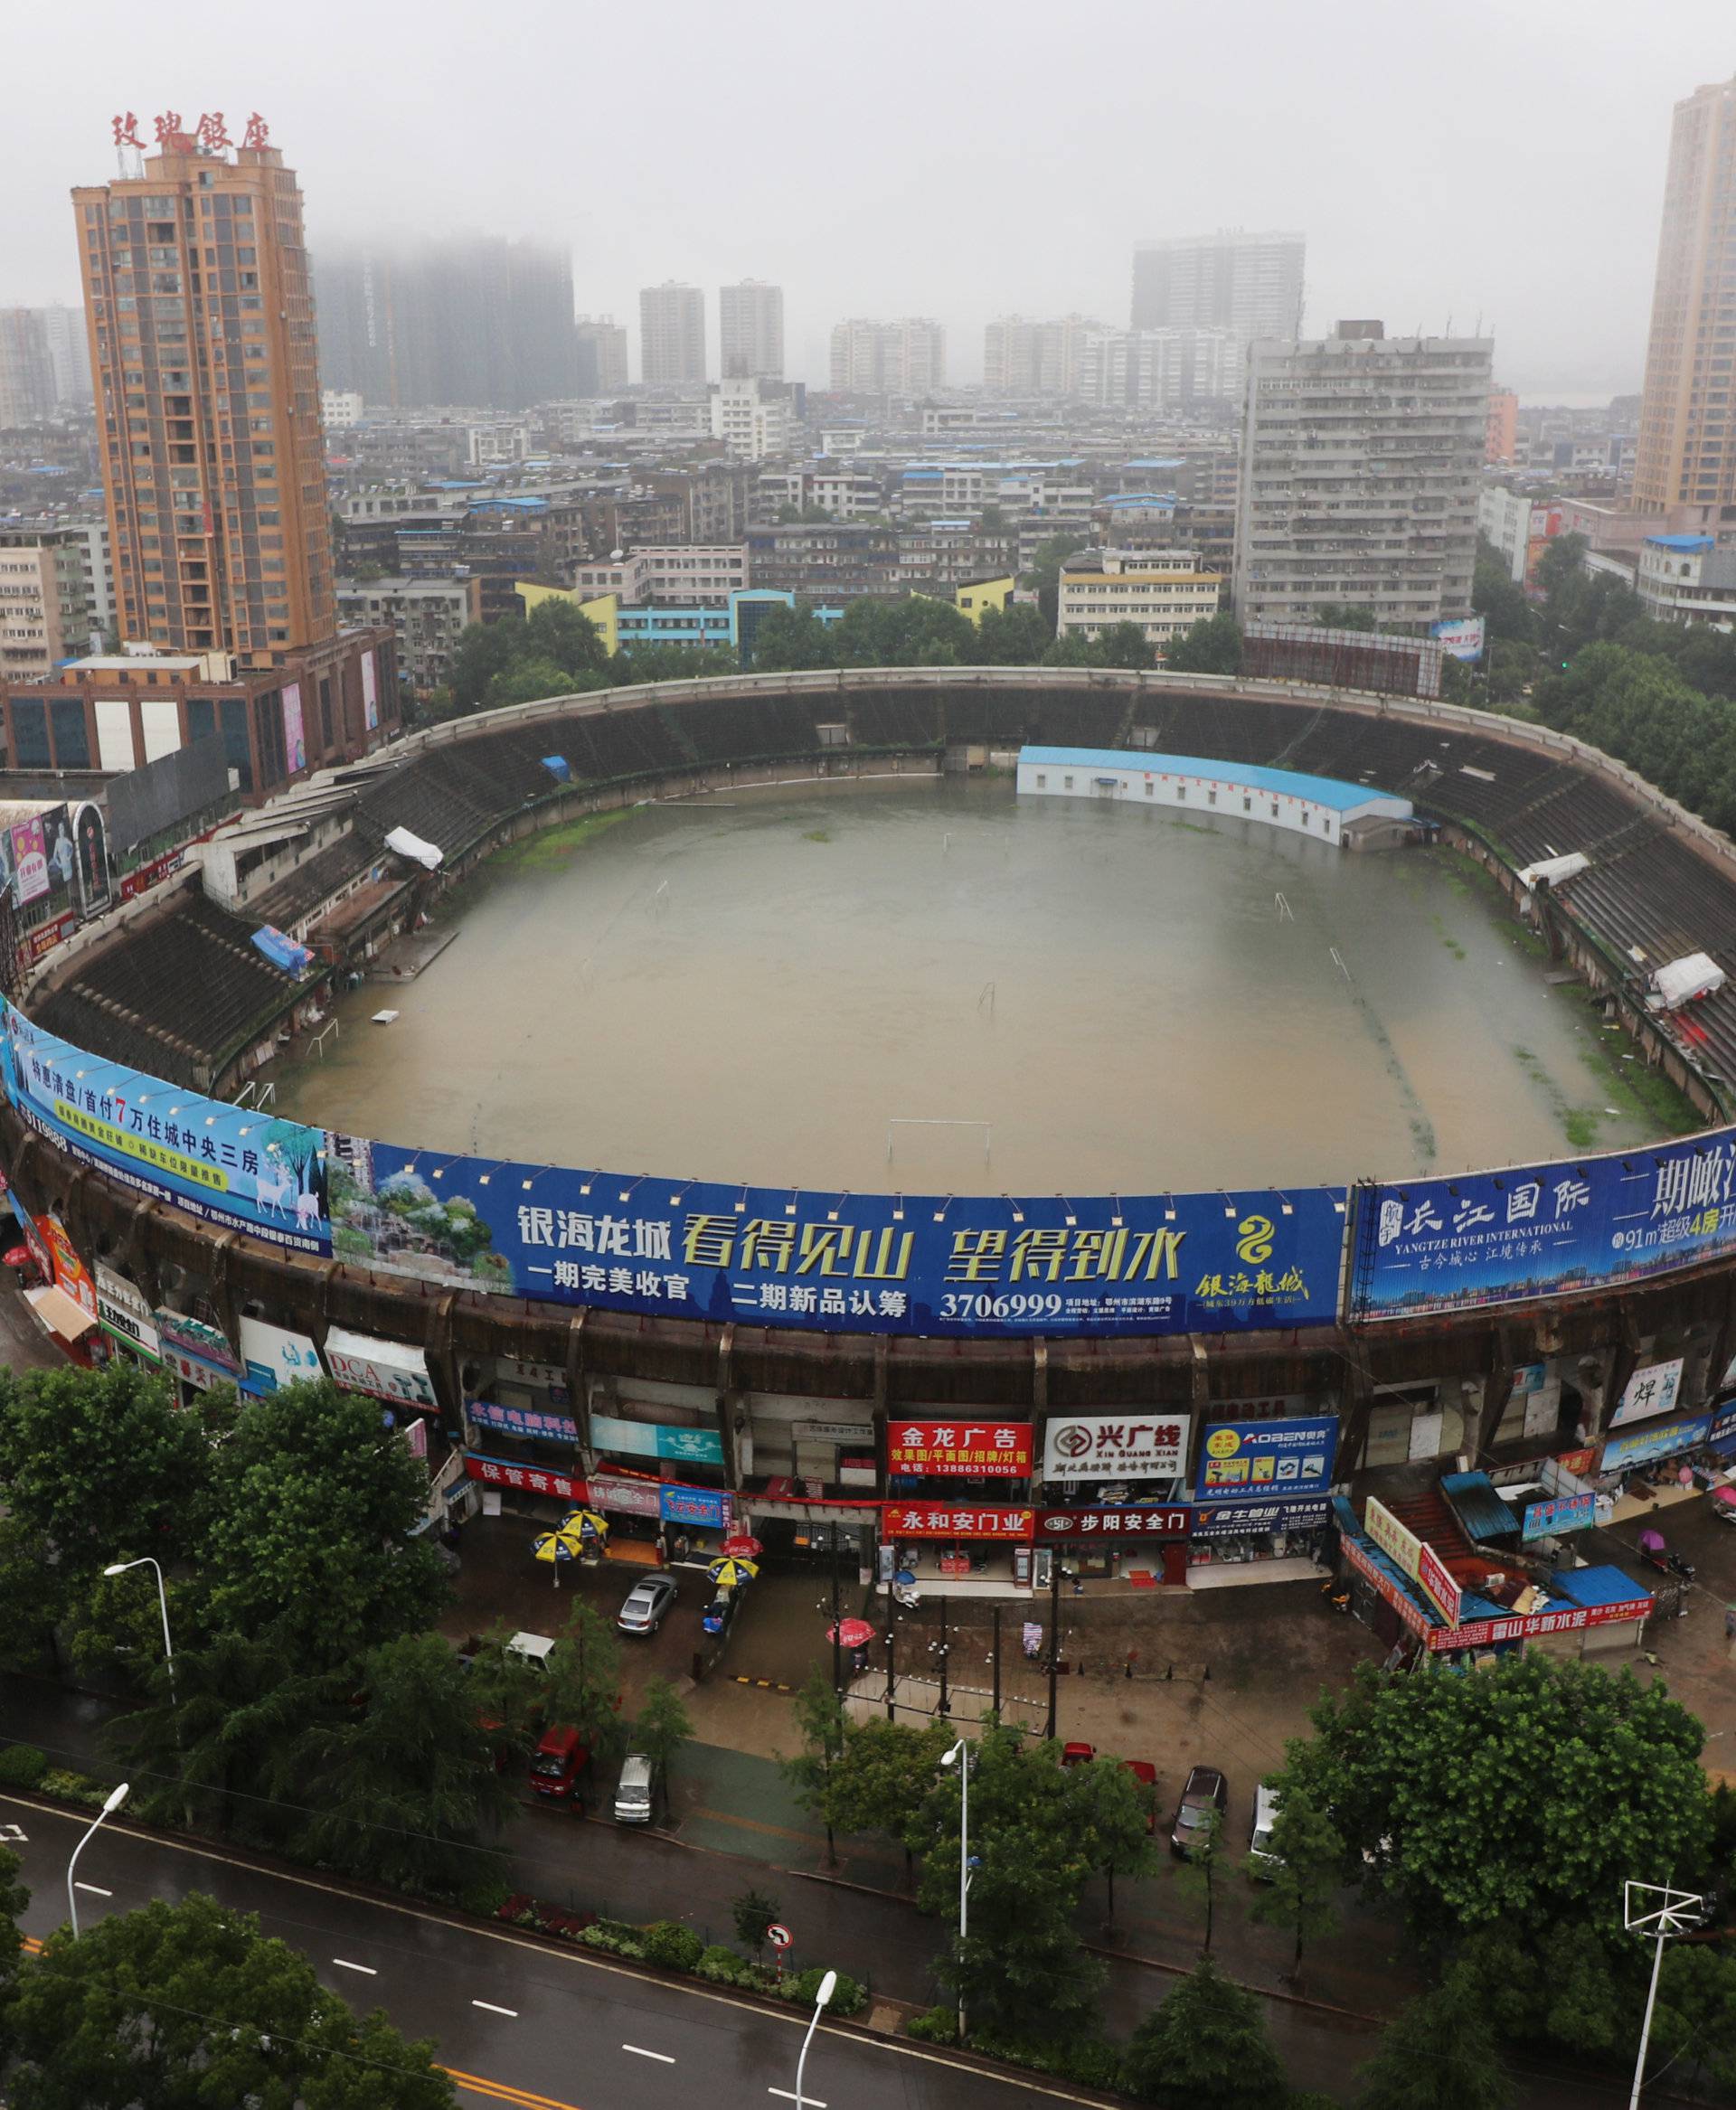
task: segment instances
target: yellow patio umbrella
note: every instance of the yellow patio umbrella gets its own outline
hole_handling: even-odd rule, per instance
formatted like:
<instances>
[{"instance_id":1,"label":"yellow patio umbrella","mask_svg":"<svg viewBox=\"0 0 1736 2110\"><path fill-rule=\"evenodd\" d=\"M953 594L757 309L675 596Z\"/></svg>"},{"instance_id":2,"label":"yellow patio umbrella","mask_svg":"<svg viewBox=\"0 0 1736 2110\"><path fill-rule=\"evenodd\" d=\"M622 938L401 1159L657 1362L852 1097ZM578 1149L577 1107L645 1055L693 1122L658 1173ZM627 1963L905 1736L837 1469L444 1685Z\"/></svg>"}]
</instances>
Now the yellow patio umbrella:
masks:
<instances>
[{"instance_id":1,"label":"yellow patio umbrella","mask_svg":"<svg viewBox=\"0 0 1736 2110\"><path fill-rule=\"evenodd\" d=\"M607 1539L610 1528L607 1520L599 1513L592 1510L580 1508L572 1511L561 1519L556 1530L579 1533L582 1536L593 1535L599 1540Z\"/></svg>"},{"instance_id":2,"label":"yellow patio umbrella","mask_svg":"<svg viewBox=\"0 0 1736 2110\"><path fill-rule=\"evenodd\" d=\"M706 1572L721 1590L733 1589L739 1582L757 1577L759 1566L752 1560L732 1557L712 1561Z\"/></svg>"},{"instance_id":3,"label":"yellow patio umbrella","mask_svg":"<svg viewBox=\"0 0 1736 2110\"><path fill-rule=\"evenodd\" d=\"M558 1589L561 1565L570 1560L583 1559L586 1550L584 1539L577 1529L570 1530L564 1526L538 1536L533 1542L533 1558L553 1565L553 1585Z\"/></svg>"}]
</instances>

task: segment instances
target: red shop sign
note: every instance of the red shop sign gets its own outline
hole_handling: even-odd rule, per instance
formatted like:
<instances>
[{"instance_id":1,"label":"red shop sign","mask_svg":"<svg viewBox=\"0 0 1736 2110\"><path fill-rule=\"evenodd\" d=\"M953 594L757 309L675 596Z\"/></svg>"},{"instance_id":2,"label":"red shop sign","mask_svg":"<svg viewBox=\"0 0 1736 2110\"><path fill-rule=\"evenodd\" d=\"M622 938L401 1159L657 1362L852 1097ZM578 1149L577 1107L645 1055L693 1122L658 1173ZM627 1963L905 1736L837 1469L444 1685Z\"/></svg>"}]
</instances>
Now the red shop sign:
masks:
<instances>
[{"instance_id":1,"label":"red shop sign","mask_svg":"<svg viewBox=\"0 0 1736 2110\"><path fill-rule=\"evenodd\" d=\"M1588 1607L1575 1606L1477 1621L1455 1628L1431 1630L1427 1637L1430 1651L1454 1651L1610 1624L1644 1620L1655 1609L1653 1597L1645 1596L1635 1599Z\"/></svg>"},{"instance_id":2,"label":"red shop sign","mask_svg":"<svg viewBox=\"0 0 1736 2110\"><path fill-rule=\"evenodd\" d=\"M962 1503L956 1506L941 1502L916 1501L884 1504L882 1514L882 1532L887 1538L999 1540L1028 1541L1032 1535L1033 1512L1027 1508L1005 1508Z\"/></svg>"},{"instance_id":3,"label":"red shop sign","mask_svg":"<svg viewBox=\"0 0 1736 2110\"><path fill-rule=\"evenodd\" d=\"M466 1476L496 1486L505 1486L553 1496L583 1504L590 1499L584 1480L542 1467L512 1465L467 1453L465 1460Z\"/></svg>"},{"instance_id":4,"label":"red shop sign","mask_svg":"<svg viewBox=\"0 0 1736 2110\"><path fill-rule=\"evenodd\" d=\"M1029 1422L920 1421L888 1419L888 1469L895 1473L938 1476L1029 1478L1033 1467L1033 1429Z\"/></svg>"},{"instance_id":5,"label":"red shop sign","mask_svg":"<svg viewBox=\"0 0 1736 2110\"><path fill-rule=\"evenodd\" d=\"M1038 1511L1035 1515L1034 1536L1037 1541L1101 1537L1137 1538L1142 1537L1177 1538L1188 1535L1191 1512L1184 1506L1154 1507L1105 1507Z\"/></svg>"}]
</instances>

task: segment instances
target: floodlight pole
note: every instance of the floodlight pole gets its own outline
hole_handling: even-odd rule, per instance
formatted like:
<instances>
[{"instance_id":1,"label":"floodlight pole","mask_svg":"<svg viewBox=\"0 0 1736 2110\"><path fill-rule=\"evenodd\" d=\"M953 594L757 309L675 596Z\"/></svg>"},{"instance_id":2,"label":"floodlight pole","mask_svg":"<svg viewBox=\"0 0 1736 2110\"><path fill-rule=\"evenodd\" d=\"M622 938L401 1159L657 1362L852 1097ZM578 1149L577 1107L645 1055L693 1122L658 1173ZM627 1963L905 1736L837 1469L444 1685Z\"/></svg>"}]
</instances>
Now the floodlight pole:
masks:
<instances>
[{"instance_id":1,"label":"floodlight pole","mask_svg":"<svg viewBox=\"0 0 1736 2110\"><path fill-rule=\"evenodd\" d=\"M1630 2101L1629 2110L1639 2110L1655 2002L1665 1941L1669 1936L1661 1927L1656 1937L1654 1965L1652 1970Z\"/></svg>"},{"instance_id":2,"label":"floodlight pole","mask_svg":"<svg viewBox=\"0 0 1736 2110\"><path fill-rule=\"evenodd\" d=\"M1652 2022L1665 1945L1669 1938L1682 1935L1691 1926L1703 1924L1704 1898L1699 1895L1674 1890L1667 1886L1640 1884L1630 1880L1624 1885L1624 1925L1627 1931L1655 1936L1656 1947L1628 2110L1639 2110ZM1642 1902L1647 1905L1644 1912L1637 1908Z\"/></svg>"}]
</instances>

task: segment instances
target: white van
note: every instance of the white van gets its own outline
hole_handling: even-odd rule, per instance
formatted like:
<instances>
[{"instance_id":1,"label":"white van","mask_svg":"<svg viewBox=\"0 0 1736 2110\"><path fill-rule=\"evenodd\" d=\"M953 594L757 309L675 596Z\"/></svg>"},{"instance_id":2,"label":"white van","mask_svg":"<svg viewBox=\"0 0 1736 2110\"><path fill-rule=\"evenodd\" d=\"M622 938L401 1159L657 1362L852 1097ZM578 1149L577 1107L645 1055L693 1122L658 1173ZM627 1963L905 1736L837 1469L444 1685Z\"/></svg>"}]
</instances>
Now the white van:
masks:
<instances>
[{"instance_id":1,"label":"white van","mask_svg":"<svg viewBox=\"0 0 1736 2110\"><path fill-rule=\"evenodd\" d=\"M655 1774L652 1760L643 1753L630 1753L623 1762L613 1808L615 1821L624 1823L649 1823L652 1818Z\"/></svg>"},{"instance_id":2,"label":"white van","mask_svg":"<svg viewBox=\"0 0 1736 2110\"><path fill-rule=\"evenodd\" d=\"M1272 1879L1282 1860L1271 1851L1271 1838L1279 1806L1278 1792L1264 1785L1257 1786L1249 1853L1249 1874L1264 1880Z\"/></svg>"}]
</instances>

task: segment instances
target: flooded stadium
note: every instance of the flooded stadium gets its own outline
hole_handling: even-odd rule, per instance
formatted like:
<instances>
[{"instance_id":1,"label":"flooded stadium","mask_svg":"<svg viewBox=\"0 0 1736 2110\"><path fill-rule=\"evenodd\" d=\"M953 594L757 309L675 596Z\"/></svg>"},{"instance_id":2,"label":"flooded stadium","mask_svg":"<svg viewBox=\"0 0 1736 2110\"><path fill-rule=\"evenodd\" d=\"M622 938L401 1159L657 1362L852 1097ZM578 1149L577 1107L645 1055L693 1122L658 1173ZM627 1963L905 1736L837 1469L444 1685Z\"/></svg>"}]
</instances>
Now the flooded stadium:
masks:
<instances>
[{"instance_id":1,"label":"flooded stadium","mask_svg":"<svg viewBox=\"0 0 1736 2110\"><path fill-rule=\"evenodd\" d=\"M849 1190L1137 1192L1309 1182L1465 1168L1643 1142L1664 1131L1627 1038L1603 1029L1580 991L1548 984L1543 962L1467 864L1439 850L1355 854L1256 824L1059 799L1018 801L1005 778L664 805L530 840L495 859L441 909L458 936L414 981L367 984L343 998L324 1059L278 1071L279 1112L393 1141L523 1161Z\"/></svg>"}]
</instances>

